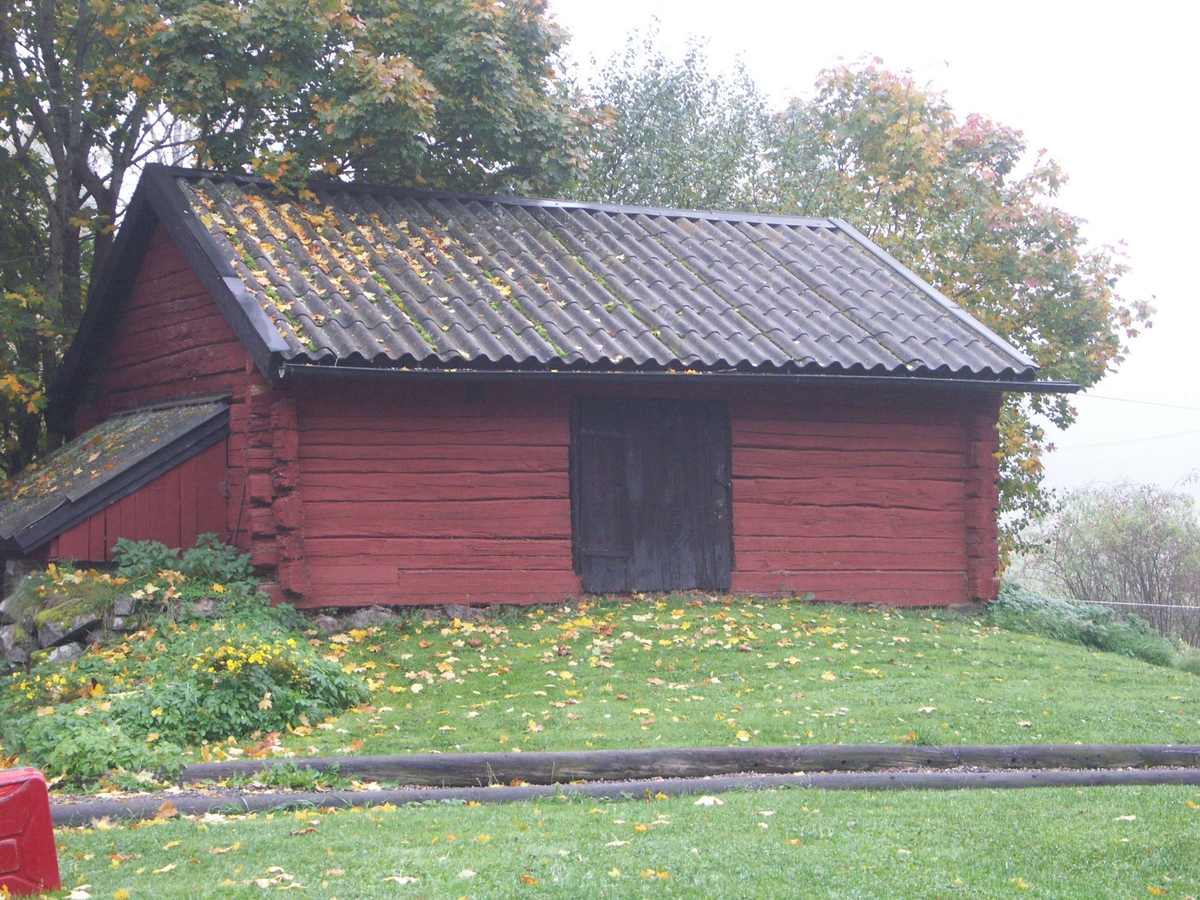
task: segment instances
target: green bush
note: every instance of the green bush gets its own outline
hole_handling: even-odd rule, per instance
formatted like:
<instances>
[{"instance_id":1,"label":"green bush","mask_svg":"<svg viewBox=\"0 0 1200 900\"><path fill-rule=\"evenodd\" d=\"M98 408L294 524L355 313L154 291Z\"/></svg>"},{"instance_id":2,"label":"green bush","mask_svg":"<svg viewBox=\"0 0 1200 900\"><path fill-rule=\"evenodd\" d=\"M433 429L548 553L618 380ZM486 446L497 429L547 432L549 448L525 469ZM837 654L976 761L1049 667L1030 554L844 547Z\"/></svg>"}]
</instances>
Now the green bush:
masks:
<instances>
[{"instance_id":1,"label":"green bush","mask_svg":"<svg viewBox=\"0 0 1200 900\"><path fill-rule=\"evenodd\" d=\"M1117 612L1105 607L1052 598L1012 583L1002 585L998 599L989 604L987 616L990 624L1015 631L1047 637L1139 659L1156 665L1171 666L1176 663L1176 653L1171 643L1144 620L1134 615Z\"/></svg>"},{"instance_id":2,"label":"green bush","mask_svg":"<svg viewBox=\"0 0 1200 900\"><path fill-rule=\"evenodd\" d=\"M1149 485L1126 482L1098 487L1091 487L1068 492L1034 540L1041 550L1029 558L1027 565L1054 592L1082 603L1100 603L1137 607L1138 615L1162 633L1176 636L1195 646L1200 646L1200 617L1195 608L1200 605L1200 524L1192 496Z\"/></svg>"},{"instance_id":3,"label":"green bush","mask_svg":"<svg viewBox=\"0 0 1200 900\"><path fill-rule=\"evenodd\" d=\"M6 745L18 750L55 774L63 774L76 781L92 780L113 771L136 772L150 769L166 776L179 770L180 747L158 739L158 735L147 734L138 739L129 736L107 702L79 701L25 714L10 721L6 730L20 735L17 741L6 736Z\"/></svg>"},{"instance_id":4,"label":"green bush","mask_svg":"<svg viewBox=\"0 0 1200 900\"><path fill-rule=\"evenodd\" d=\"M7 750L23 753L28 760L77 781L95 778L112 769L170 771L180 751L176 745L233 738L240 740L335 714L370 698L363 681L317 655L299 635L280 627L259 632L247 627L246 616L206 624L165 622L121 643L91 648L87 654L71 664L45 665L11 676L0 700L0 727ZM249 617L271 626L271 614L259 611Z\"/></svg>"},{"instance_id":5,"label":"green bush","mask_svg":"<svg viewBox=\"0 0 1200 900\"><path fill-rule=\"evenodd\" d=\"M164 570L180 570L180 548L170 549L158 541L146 541L136 542L121 537L112 548L112 555L118 566L116 575L129 579L152 577Z\"/></svg>"},{"instance_id":6,"label":"green bush","mask_svg":"<svg viewBox=\"0 0 1200 900\"><path fill-rule=\"evenodd\" d=\"M76 591L105 589L108 599L120 588L129 591L146 612L165 613L126 639L92 646L85 655L68 664L41 664L9 677L0 692L0 729L6 749L78 782L94 779L112 770L169 772L178 767L180 745L206 740L243 739L334 714L370 699L363 681L318 655L298 632L303 621L291 606L272 607L257 589L248 557L206 535L180 559L177 551L152 542L118 542L121 576L77 575L52 569L46 574L60 604L73 605ZM222 615L213 621L191 614L189 599L219 595ZM30 596L40 601L52 591L37 581Z\"/></svg>"}]
</instances>

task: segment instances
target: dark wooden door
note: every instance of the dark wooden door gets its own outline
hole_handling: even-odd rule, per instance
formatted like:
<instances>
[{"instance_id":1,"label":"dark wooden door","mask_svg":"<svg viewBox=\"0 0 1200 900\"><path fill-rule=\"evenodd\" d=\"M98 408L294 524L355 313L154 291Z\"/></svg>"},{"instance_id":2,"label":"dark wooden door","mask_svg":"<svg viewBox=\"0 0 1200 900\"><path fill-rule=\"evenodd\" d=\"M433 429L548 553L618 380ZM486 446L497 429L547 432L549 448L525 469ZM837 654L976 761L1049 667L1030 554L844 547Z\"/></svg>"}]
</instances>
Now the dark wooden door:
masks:
<instances>
[{"instance_id":1,"label":"dark wooden door","mask_svg":"<svg viewBox=\"0 0 1200 900\"><path fill-rule=\"evenodd\" d=\"M585 591L602 593L644 590L729 589L732 560L730 433L727 407L722 403L591 399L578 401L573 411L572 474L573 521L577 568Z\"/></svg>"}]
</instances>

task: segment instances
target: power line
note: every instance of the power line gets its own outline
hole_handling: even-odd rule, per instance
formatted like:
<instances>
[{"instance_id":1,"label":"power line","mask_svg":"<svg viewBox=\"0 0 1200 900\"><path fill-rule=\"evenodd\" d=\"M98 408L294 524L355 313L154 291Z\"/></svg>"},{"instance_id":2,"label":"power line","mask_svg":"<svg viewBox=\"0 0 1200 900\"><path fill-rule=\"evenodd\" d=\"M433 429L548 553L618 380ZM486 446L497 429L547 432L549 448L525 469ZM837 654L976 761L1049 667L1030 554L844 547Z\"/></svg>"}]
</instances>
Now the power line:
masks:
<instances>
[{"instance_id":1,"label":"power line","mask_svg":"<svg viewBox=\"0 0 1200 900\"><path fill-rule=\"evenodd\" d=\"M1056 446L1055 453L1067 450L1075 450L1153 441L1191 435L1200 434L1200 429L1181 432L1115 441L1063 447Z\"/></svg>"},{"instance_id":2,"label":"power line","mask_svg":"<svg viewBox=\"0 0 1200 900\"><path fill-rule=\"evenodd\" d=\"M1133 404L1159 407L1183 410L1200 411L1200 407L1161 403L1157 402L1092 394L1082 394L1080 398L1087 398L1129 403Z\"/></svg>"}]
</instances>

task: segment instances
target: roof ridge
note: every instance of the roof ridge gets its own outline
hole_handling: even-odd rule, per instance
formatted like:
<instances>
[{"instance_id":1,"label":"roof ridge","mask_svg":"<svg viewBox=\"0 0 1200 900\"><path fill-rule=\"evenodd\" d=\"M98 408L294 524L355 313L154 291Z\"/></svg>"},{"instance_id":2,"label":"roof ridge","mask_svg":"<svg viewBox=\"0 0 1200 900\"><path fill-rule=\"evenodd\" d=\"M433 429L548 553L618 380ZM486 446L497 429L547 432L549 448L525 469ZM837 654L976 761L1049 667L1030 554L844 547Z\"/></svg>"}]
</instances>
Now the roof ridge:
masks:
<instances>
[{"instance_id":1,"label":"roof ridge","mask_svg":"<svg viewBox=\"0 0 1200 900\"><path fill-rule=\"evenodd\" d=\"M762 213L746 210L719 210L648 206L573 199L478 193L457 190L370 182L348 182L324 178L306 179L305 186L312 190L341 191L349 193L391 193L427 199L443 198L535 208L577 209L628 215L642 215L673 218L717 220L755 224L782 225L838 229L837 221L829 217L802 216ZM240 173L225 173L213 170L151 164L146 169L156 168L174 178L197 179L205 178L215 181L228 181L238 184L253 184L275 192L279 187L265 177Z\"/></svg>"}]
</instances>

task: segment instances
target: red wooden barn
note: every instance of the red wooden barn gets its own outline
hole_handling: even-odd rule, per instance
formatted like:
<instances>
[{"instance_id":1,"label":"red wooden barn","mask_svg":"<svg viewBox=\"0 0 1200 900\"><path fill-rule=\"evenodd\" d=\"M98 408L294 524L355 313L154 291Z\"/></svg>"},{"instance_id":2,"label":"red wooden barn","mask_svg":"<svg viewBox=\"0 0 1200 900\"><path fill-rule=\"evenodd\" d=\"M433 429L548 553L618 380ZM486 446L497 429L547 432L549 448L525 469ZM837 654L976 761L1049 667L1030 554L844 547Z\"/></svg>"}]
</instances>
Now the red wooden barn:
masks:
<instances>
[{"instance_id":1,"label":"red wooden barn","mask_svg":"<svg viewBox=\"0 0 1200 900\"><path fill-rule=\"evenodd\" d=\"M1036 365L840 220L652 209L324 183L287 197L257 179L151 166L141 180L109 262L94 278L87 314L53 394L51 426L77 438L7 486L0 498L0 535L8 554L104 561L118 536L186 546L208 530L237 543L300 606L554 601L583 592L702 589L903 604L946 604L994 597L997 583L997 418L1003 392L1071 389L1036 380Z\"/></svg>"}]
</instances>

